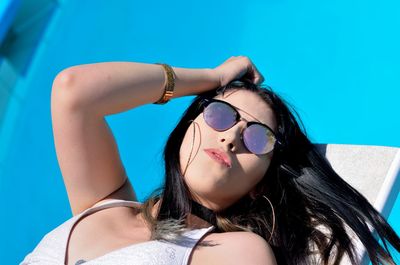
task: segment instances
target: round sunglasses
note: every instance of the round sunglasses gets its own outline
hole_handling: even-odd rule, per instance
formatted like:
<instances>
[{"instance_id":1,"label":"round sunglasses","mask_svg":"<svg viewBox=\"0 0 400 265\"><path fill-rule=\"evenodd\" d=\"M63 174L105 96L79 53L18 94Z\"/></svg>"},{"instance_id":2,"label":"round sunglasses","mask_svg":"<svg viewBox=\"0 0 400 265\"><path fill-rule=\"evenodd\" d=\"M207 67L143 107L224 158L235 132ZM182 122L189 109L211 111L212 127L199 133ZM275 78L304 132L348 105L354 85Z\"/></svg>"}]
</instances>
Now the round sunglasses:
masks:
<instances>
[{"instance_id":1,"label":"round sunglasses","mask_svg":"<svg viewBox=\"0 0 400 265\"><path fill-rule=\"evenodd\" d=\"M217 131L224 131L231 128L242 119L236 108L227 102L215 99L203 99L201 103L204 108L203 113L203 117L208 126ZM245 128L241 133L241 139L248 151L257 155L262 155L271 152L279 142L272 129L266 125L259 122L251 121L246 124Z\"/></svg>"}]
</instances>

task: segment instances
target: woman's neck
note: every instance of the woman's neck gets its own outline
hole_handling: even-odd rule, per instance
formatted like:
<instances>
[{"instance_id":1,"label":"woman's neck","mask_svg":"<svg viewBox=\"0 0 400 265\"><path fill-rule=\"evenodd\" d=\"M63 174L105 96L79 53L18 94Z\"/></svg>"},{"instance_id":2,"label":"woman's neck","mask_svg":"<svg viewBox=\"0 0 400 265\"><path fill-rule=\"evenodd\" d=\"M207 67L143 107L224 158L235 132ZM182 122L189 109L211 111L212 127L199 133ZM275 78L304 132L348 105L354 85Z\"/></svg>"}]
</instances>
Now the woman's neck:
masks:
<instances>
[{"instance_id":1,"label":"woman's neck","mask_svg":"<svg viewBox=\"0 0 400 265\"><path fill-rule=\"evenodd\" d=\"M217 225L217 221L216 216L214 211L193 200L191 200L192 209L191 210L191 214L199 218L208 224L208 226L213 225L216 227Z\"/></svg>"},{"instance_id":2,"label":"woman's neck","mask_svg":"<svg viewBox=\"0 0 400 265\"><path fill-rule=\"evenodd\" d=\"M195 229L207 228L213 225L216 227L216 217L214 212L210 209L200 204L195 201L191 200L192 205L192 209L191 213L189 213L186 219L186 224L188 228ZM158 200L154 205L152 209L152 214L154 218L156 218L159 208L161 204L161 200Z\"/></svg>"}]
</instances>

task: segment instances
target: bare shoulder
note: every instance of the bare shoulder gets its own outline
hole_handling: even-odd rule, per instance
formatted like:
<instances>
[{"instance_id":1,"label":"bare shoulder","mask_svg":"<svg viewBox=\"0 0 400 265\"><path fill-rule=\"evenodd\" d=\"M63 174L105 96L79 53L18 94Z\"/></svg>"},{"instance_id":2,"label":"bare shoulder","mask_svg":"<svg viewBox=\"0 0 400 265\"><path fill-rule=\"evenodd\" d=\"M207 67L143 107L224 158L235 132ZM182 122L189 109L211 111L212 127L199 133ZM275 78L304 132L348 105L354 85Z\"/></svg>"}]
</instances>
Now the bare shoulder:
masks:
<instances>
[{"instance_id":1,"label":"bare shoulder","mask_svg":"<svg viewBox=\"0 0 400 265\"><path fill-rule=\"evenodd\" d=\"M210 243L215 245L211 247L199 247L197 255L193 253L193 264L249 264L256 265L260 264L276 265L277 263L273 252L270 246L266 240L255 233L247 232L225 232L227 233L211 234L205 237L204 241L210 242Z\"/></svg>"}]
</instances>

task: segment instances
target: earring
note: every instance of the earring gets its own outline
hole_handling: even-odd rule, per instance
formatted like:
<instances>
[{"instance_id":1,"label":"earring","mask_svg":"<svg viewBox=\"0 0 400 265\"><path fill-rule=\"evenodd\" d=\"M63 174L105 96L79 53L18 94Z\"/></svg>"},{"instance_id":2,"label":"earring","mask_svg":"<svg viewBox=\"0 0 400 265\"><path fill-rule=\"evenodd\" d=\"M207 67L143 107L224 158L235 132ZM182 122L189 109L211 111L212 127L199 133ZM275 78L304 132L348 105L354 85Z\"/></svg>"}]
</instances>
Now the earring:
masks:
<instances>
[{"instance_id":1,"label":"earring","mask_svg":"<svg viewBox=\"0 0 400 265\"><path fill-rule=\"evenodd\" d=\"M272 210L272 219L273 217L272 224L272 231L268 231L270 232L270 236L268 240L268 244L272 238L275 228L275 213L273 205L270 200L269 200L267 196L263 195L262 196L263 198L267 200Z\"/></svg>"}]
</instances>

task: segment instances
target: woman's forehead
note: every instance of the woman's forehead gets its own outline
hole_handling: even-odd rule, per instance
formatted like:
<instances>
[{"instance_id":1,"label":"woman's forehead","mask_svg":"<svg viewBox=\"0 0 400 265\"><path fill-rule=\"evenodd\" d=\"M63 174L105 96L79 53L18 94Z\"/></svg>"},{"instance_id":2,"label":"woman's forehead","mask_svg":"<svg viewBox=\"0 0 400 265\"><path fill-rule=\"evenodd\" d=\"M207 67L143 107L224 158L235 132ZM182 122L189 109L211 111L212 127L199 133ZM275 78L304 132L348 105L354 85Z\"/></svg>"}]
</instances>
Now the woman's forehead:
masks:
<instances>
[{"instance_id":1,"label":"woman's forehead","mask_svg":"<svg viewBox=\"0 0 400 265\"><path fill-rule=\"evenodd\" d=\"M268 104L257 94L251 91L243 90L229 90L222 94L216 96L215 98L221 100L225 101L236 107L242 117L249 121L258 121L263 123L269 126L274 129L276 128L274 114L272 110Z\"/></svg>"}]
</instances>

